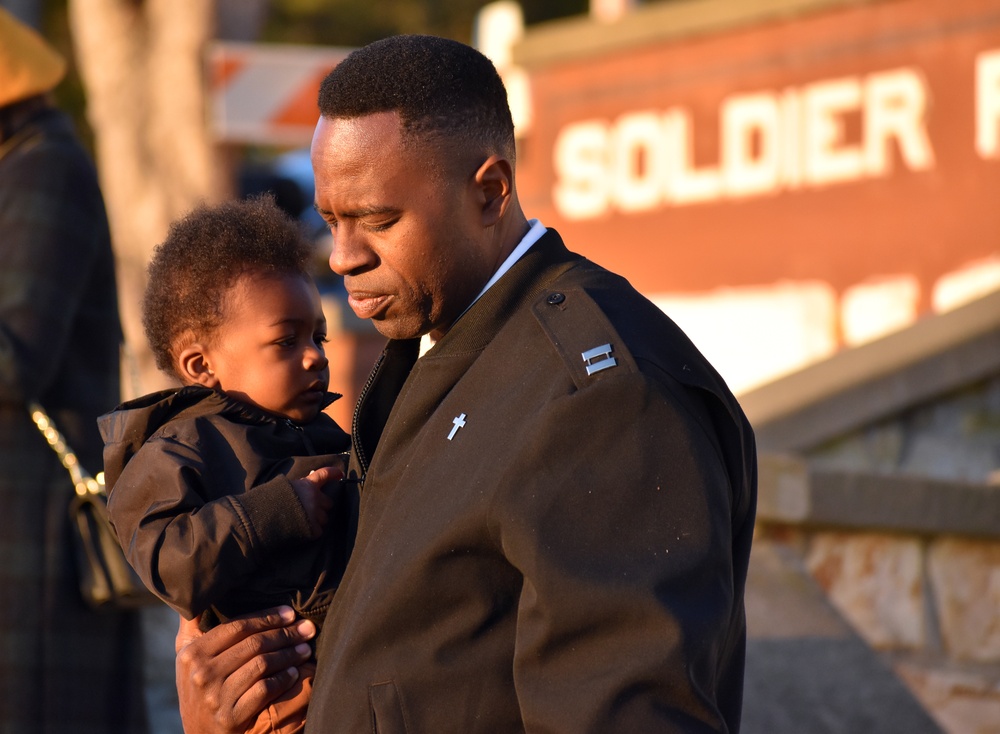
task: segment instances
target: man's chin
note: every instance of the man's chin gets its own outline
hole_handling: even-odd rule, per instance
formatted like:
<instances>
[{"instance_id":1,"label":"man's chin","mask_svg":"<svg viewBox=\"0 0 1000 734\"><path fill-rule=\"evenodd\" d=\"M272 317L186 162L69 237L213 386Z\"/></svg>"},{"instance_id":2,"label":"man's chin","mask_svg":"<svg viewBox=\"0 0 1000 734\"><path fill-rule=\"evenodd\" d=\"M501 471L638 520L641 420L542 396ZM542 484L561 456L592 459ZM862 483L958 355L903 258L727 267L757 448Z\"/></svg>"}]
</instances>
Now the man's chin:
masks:
<instances>
[{"instance_id":1,"label":"man's chin","mask_svg":"<svg viewBox=\"0 0 1000 734\"><path fill-rule=\"evenodd\" d=\"M418 338L428 331L428 328L419 324L403 322L395 319L375 318L370 320L373 326L379 334L389 339L398 340L402 340Z\"/></svg>"}]
</instances>

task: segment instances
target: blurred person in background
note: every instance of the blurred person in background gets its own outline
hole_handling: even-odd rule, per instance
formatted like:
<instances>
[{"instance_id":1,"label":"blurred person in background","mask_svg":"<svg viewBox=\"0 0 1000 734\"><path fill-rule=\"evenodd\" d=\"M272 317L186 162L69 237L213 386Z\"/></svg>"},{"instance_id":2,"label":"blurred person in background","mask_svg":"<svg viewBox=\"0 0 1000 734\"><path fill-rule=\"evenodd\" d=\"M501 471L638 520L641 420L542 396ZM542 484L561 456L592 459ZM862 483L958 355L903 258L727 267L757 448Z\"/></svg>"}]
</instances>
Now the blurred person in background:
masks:
<instances>
[{"instance_id":1,"label":"blurred person in background","mask_svg":"<svg viewBox=\"0 0 1000 734\"><path fill-rule=\"evenodd\" d=\"M113 258L107 218L94 167L75 136L70 118L54 107L50 94L65 74L66 61L37 34L0 7L0 734L106 734L146 732L142 695L141 644L138 614L90 610L81 599L72 553L68 507L75 490L67 472L32 421L26 404L33 399L42 404L89 472L100 470L103 446L96 424L97 416L119 402L119 351L121 340Z\"/></svg>"}]
</instances>

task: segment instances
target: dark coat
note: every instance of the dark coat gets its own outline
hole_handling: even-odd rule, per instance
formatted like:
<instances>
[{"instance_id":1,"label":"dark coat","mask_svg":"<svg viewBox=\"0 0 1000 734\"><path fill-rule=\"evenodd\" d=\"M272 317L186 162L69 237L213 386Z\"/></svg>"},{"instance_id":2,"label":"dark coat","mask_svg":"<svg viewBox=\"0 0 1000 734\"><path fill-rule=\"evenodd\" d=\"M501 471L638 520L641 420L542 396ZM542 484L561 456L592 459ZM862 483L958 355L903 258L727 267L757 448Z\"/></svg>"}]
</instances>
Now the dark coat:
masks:
<instances>
[{"instance_id":1,"label":"dark coat","mask_svg":"<svg viewBox=\"0 0 1000 734\"><path fill-rule=\"evenodd\" d=\"M352 471L364 477L355 549L318 648L319 668L307 725L309 732L601 732L737 732L740 719L745 639L743 596L755 508L756 462L752 431L731 392L681 331L624 280L567 251L551 229L416 363L417 342L389 342L358 405Z\"/></svg>"},{"instance_id":2,"label":"dark coat","mask_svg":"<svg viewBox=\"0 0 1000 734\"><path fill-rule=\"evenodd\" d=\"M324 413L303 426L271 415L217 391L197 386L153 393L124 404L98 421L105 441L105 473L109 491L108 513L128 558L147 586L178 612L189 619L210 608L220 620L280 604L291 604L300 615L321 623L340 578L350 547L347 512L336 507L321 539L312 541L307 515L290 482L324 466L341 464L350 446L350 436Z\"/></svg>"},{"instance_id":3,"label":"dark coat","mask_svg":"<svg viewBox=\"0 0 1000 734\"><path fill-rule=\"evenodd\" d=\"M102 446L95 419L119 400L120 327L109 229L95 171L73 134L69 118L51 109L30 114L0 146L6 151L0 156L0 509L0 728L0 733L65 734L113 734L145 731L139 619L135 613L93 612L80 599L71 549L67 509L74 490L68 474L29 418L26 402L39 399L89 472L100 470Z\"/></svg>"}]
</instances>

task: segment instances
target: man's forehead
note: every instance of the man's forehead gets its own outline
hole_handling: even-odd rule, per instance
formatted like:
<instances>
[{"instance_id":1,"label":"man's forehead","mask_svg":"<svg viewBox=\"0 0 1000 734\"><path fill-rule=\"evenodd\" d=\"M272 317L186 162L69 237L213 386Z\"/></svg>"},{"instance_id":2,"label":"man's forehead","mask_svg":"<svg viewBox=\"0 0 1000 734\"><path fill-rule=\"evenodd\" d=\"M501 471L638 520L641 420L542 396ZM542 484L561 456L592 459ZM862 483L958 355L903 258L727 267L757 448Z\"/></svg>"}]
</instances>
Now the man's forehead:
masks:
<instances>
[{"instance_id":1,"label":"man's forehead","mask_svg":"<svg viewBox=\"0 0 1000 734\"><path fill-rule=\"evenodd\" d=\"M381 112L359 117L343 118L320 117L313 137L312 150L313 156L326 154L349 153L349 149L381 147L388 145L399 145L403 142L404 132L397 112Z\"/></svg>"},{"instance_id":2,"label":"man's forehead","mask_svg":"<svg viewBox=\"0 0 1000 734\"><path fill-rule=\"evenodd\" d=\"M345 197L351 200L350 207L367 206L386 206L385 196L394 199L417 186L419 181L428 182L438 179L434 174L442 167L438 156L449 155L432 144L423 144L402 132L396 119L384 117L376 121L371 117L347 119L329 119L319 124L313 143L311 159L318 202L329 197L336 197L342 204Z\"/></svg>"}]
</instances>

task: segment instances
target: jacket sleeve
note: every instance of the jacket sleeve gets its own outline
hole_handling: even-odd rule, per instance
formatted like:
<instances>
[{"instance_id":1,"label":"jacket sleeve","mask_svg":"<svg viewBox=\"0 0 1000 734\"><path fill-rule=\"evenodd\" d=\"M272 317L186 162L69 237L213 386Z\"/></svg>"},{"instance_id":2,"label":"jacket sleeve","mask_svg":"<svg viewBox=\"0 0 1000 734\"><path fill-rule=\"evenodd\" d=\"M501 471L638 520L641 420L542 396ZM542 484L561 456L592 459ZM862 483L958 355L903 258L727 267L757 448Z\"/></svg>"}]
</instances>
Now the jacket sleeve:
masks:
<instances>
[{"instance_id":1,"label":"jacket sleeve","mask_svg":"<svg viewBox=\"0 0 1000 734\"><path fill-rule=\"evenodd\" d=\"M310 528L305 512L287 477L281 475L245 491L242 478L235 472L210 472L204 461L193 448L171 438L154 437L128 462L109 495L108 513L127 557L148 588L186 618L193 618L254 574L270 551L294 542L309 540ZM220 486L220 481L233 483L231 487Z\"/></svg>"},{"instance_id":2,"label":"jacket sleeve","mask_svg":"<svg viewBox=\"0 0 1000 734\"><path fill-rule=\"evenodd\" d=\"M108 247L107 223L96 177L81 152L65 143L41 142L24 152L14 149L0 164L0 230L4 242L0 248L0 402L20 402L43 394L64 360L71 329L97 260Z\"/></svg>"},{"instance_id":3,"label":"jacket sleeve","mask_svg":"<svg viewBox=\"0 0 1000 734\"><path fill-rule=\"evenodd\" d=\"M524 467L514 470L513 491L499 511L500 542L510 562L522 572L513 676L526 730L552 732L726 732L728 711L739 706L745 629L739 576L746 559L733 559L733 494L718 443L696 400L668 378L658 381L624 370L557 400L532 421L523 438Z\"/></svg>"}]
</instances>

